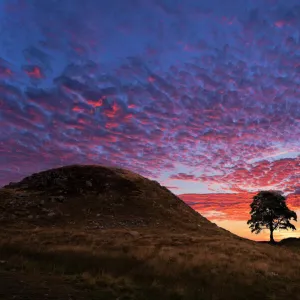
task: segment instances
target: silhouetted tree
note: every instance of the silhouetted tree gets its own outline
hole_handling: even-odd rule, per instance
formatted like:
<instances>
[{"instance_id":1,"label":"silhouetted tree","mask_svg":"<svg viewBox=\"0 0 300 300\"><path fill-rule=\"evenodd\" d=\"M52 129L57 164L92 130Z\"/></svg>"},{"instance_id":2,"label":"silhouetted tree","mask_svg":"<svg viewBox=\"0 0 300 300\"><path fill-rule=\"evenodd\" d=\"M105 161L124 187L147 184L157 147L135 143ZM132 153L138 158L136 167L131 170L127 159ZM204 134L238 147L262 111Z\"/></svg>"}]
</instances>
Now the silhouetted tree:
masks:
<instances>
[{"instance_id":1,"label":"silhouetted tree","mask_svg":"<svg viewBox=\"0 0 300 300\"><path fill-rule=\"evenodd\" d=\"M278 229L290 229L294 230L296 229L294 225L290 223L291 218L297 222L297 214L289 209L286 204L286 199L281 192L273 191L261 191L253 197L253 201L250 205L251 209L250 213L251 217L247 222L252 232L259 233L264 229L270 229L270 242L274 243L273 232Z\"/></svg>"}]
</instances>

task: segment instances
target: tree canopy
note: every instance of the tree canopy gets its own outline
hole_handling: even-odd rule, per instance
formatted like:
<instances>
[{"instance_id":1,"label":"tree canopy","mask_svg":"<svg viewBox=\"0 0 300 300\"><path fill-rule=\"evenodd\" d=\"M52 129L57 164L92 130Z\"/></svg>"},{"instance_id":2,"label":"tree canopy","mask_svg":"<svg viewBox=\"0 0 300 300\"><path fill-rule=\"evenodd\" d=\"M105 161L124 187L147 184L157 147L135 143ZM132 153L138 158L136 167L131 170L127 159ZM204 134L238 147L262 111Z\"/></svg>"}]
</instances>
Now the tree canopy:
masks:
<instances>
[{"instance_id":1,"label":"tree canopy","mask_svg":"<svg viewBox=\"0 0 300 300\"><path fill-rule=\"evenodd\" d=\"M252 232L258 234L264 229L270 229L270 241L275 243L273 236L273 231L283 229L287 230L289 229L296 230L295 226L290 222L291 219L297 221L297 214L293 211L288 208L286 202L286 198L281 192L275 191L261 191L253 197L253 201L250 205L251 209L250 213L251 217L247 222Z\"/></svg>"}]
</instances>

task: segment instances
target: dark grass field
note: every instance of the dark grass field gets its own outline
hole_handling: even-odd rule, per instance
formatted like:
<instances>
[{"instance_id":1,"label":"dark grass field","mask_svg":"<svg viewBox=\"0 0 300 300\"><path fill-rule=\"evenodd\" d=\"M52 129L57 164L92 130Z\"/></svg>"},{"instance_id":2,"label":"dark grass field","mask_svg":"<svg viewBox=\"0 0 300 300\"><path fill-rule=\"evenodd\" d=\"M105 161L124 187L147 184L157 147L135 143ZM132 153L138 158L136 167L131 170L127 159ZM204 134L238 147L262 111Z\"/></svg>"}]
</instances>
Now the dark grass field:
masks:
<instances>
[{"instance_id":1,"label":"dark grass field","mask_svg":"<svg viewBox=\"0 0 300 300\"><path fill-rule=\"evenodd\" d=\"M285 246L262 244L204 229L187 232L180 231L171 233L162 228L150 229L136 228L134 232L126 230L103 230L86 232L67 228L62 229L40 228L33 229L15 228L1 231L0 252L0 280L2 284L0 290L0 299L289 299L300 299L300 254L296 249Z\"/></svg>"},{"instance_id":2,"label":"dark grass field","mask_svg":"<svg viewBox=\"0 0 300 300\"><path fill-rule=\"evenodd\" d=\"M210 222L187 206L184 202L158 183L125 170L93 166L70 166L33 175L0 190L0 299L39 300L44 299L67 300L150 299L222 300L249 299L300 299L300 248L297 240L289 240L275 245L255 242L238 237Z\"/></svg>"}]
</instances>

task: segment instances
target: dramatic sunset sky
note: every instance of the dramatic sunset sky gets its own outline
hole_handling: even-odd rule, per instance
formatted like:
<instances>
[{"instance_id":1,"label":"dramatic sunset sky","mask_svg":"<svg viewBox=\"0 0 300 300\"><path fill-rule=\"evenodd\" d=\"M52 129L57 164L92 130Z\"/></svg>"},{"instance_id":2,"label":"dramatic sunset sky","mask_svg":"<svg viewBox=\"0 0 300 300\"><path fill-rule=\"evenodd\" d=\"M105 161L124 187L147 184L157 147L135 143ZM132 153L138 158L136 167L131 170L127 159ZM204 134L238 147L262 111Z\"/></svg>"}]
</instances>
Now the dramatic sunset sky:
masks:
<instances>
[{"instance_id":1,"label":"dramatic sunset sky","mask_svg":"<svg viewBox=\"0 0 300 300\"><path fill-rule=\"evenodd\" d=\"M283 190L288 195L288 206L300 213L300 0L64 0L0 0L0 186L20 179L34 172L64 165L78 163L115 165L130 169L159 182L183 198L190 205L209 219L239 235L255 239L267 238L267 232L257 236L250 233L245 221L249 218L249 205L254 192L263 189ZM300 224L297 232L281 232L275 237L300 236Z\"/></svg>"}]
</instances>

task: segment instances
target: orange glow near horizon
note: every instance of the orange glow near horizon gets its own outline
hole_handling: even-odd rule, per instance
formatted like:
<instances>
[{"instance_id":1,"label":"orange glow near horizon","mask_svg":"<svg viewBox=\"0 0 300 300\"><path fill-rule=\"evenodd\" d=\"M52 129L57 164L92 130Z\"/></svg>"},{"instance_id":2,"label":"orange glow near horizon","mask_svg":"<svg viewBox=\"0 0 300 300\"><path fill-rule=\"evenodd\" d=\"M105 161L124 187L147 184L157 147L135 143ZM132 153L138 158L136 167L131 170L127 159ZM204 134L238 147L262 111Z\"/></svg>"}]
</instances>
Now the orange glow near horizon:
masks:
<instances>
[{"instance_id":1,"label":"orange glow near horizon","mask_svg":"<svg viewBox=\"0 0 300 300\"><path fill-rule=\"evenodd\" d=\"M249 239L258 241L269 240L269 230L264 230L259 234L251 233L246 221L250 218L250 206L253 196L257 193L236 193L234 194L183 194L178 196L194 209L209 220L237 235ZM274 236L275 240L280 240L289 237L300 237L300 228L295 221L296 230L294 231L289 230L275 231ZM287 204L290 209L296 211L300 217L300 195L289 195L287 198Z\"/></svg>"}]
</instances>

